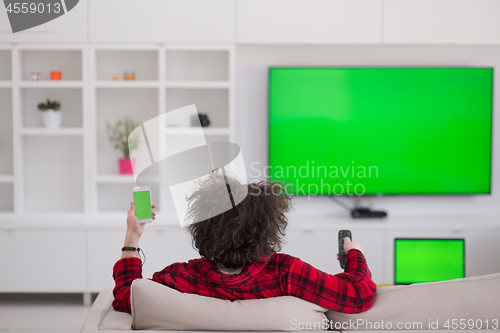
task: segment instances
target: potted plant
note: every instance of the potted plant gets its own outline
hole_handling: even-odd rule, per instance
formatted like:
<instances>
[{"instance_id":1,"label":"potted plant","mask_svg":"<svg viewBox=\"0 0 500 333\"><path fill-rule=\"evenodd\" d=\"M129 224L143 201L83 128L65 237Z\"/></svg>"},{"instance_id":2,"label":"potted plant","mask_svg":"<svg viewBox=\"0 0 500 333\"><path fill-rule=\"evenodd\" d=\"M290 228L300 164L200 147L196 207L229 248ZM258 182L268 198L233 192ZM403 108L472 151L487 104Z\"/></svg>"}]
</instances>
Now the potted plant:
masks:
<instances>
[{"instance_id":1,"label":"potted plant","mask_svg":"<svg viewBox=\"0 0 500 333\"><path fill-rule=\"evenodd\" d=\"M46 103L38 103L38 110L42 111L42 116L43 122L46 128L50 128L52 129L59 128L61 124L62 118L62 113L60 110L60 103L56 101L50 101L48 98Z\"/></svg>"},{"instance_id":2,"label":"potted plant","mask_svg":"<svg viewBox=\"0 0 500 333\"><path fill-rule=\"evenodd\" d=\"M119 170L120 174L133 174L134 159L130 159L130 152L137 148L139 136L134 137L129 140L129 136L134 129L140 125L129 117L124 117L123 119L119 119L113 124L106 120L106 127L109 138L115 149L120 151L123 155L123 158L119 159Z\"/></svg>"}]
</instances>

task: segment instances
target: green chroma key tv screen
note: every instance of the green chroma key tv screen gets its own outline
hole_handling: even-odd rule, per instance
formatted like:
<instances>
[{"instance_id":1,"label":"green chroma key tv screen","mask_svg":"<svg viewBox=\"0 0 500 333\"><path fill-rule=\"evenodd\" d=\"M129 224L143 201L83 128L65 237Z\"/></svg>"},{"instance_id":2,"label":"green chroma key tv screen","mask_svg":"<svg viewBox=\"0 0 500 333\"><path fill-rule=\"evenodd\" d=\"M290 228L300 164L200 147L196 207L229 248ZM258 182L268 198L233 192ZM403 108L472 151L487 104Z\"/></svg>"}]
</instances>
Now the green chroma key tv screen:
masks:
<instances>
[{"instance_id":1,"label":"green chroma key tv screen","mask_svg":"<svg viewBox=\"0 0 500 333\"><path fill-rule=\"evenodd\" d=\"M286 182L296 195L448 194L489 194L491 179L493 68L269 68L269 179Z\"/></svg>"},{"instance_id":2,"label":"green chroma key tv screen","mask_svg":"<svg viewBox=\"0 0 500 333\"><path fill-rule=\"evenodd\" d=\"M395 284L405 284L442 281L456 279L465 277L465 243L464 239L395 239L394 252L394 280Z\"/></svg>"}]
</instances>

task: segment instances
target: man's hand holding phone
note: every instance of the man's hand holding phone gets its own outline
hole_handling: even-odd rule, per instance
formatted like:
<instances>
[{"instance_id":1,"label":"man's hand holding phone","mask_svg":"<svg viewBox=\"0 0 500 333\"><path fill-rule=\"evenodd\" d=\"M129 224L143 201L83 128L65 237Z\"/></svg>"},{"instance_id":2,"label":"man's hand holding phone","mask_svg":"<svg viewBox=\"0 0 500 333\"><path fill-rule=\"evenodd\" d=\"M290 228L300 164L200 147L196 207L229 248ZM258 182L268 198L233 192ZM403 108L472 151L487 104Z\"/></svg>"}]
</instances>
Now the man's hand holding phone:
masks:
<instances>
[{"instance_id":1,"label":"man's hand holding phone","mask_svg":"<svg viewBox=\"0 0 500 333\"><path fill-rule=\"evenodd\" d=\"M145 223L141 223L136 215L136 207L134 202L131 202L131 206L127 214L127 233L132 232L130 233L136 234L138 238L142 235L144 228ZM154 220L156 216L156 212L152 211L152 219ZM155 205L151 205L152 209L153 209L157 207Z\"/></svg>"},{"instance_id":2,"label":"man's hand holding phone","mask_svg":"<svg viewBox=\"0 0 500 333\"><path fill-rule=\"evenodd\" d=\"M139 239L142 235L144 228L145 223L140 222L136 215L136 207L134 202L131 202L131 206L127 214L127 229L124 247L133 247L137 248L139 243ZM121 258L134 257L139 257L137 251L122 251L122 255ZM156 216L156 212L152 211L152 219L154 220ZM152 209L156 208L156 205L151 205Z\"/></svg>"}]
</instances>

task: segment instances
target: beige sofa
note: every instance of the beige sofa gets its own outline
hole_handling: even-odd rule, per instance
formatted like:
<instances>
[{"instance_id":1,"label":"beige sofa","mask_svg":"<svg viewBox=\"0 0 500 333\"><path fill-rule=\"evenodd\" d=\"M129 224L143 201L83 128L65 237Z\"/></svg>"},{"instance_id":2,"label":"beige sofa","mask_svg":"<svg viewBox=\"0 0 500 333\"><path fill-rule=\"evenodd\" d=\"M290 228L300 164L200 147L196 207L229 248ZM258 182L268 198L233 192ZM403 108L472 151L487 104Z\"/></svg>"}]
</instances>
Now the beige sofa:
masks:
<instances>
[{"instance_id":1,"label":"beige sofa","mask_svg":"<svg viewBox=\"0 0 500 333\"><path fill-rule=\"evenodd\" d=\"M183 332L190 331L284 331L307 330L319 331L326 328L341 331L355 330L362 331L374 330L387 332L396 330L415 331L450 331L463 329L472 330L500 330L500 274L489 275L441 282L378 288L372 308L364 313L356 314L346 314L327 310L316 305L291 296L286 296L266 299L237 301L233 302L190 294L185 294L148 280L137 280L132 284L131 295L131 303L133 315L114 311L111 306L113 298L112 289L105 289L99 295L90 311L81 333L115 333L137 329L144 333L159 332L166 330Z\"/></svg>"}]
</instances>

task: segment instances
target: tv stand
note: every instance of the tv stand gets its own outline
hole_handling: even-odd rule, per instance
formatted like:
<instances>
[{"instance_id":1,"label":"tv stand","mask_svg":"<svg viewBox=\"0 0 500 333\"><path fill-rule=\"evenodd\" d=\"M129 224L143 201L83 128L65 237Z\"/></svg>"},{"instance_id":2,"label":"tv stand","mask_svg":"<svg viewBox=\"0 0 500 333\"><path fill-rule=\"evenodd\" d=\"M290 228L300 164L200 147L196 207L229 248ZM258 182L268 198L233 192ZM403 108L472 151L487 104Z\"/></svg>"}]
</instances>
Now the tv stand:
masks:
<instances>
[{"instance_id":1,"label":"tv stand","mask_svg":"<svg viewBox=\"0 0 500 333\"><path fill-rule=\"evenodd\" d=\"M373 211L369 208L354 208L352 209L351 210L351 217L355 219L366 218L383 218L387 217L387 212L383 211Z\"/></svg>"},{"instance_id":2,"label":"tv stand","mask_svg":"<svg viewBox=\"0 0 500 333\"><path fill-rule=\"evenodd\" d=\"M350 211L351 214L350 214L353 219L372 218L384 218L388 216L387 212L385 211L378 211L372 210L369 208L358 207L357 205L354 205L354 207L350 207L339 200L334 196L330 196L331 199L341 206Z\"/></svg>"}]
</instances>

